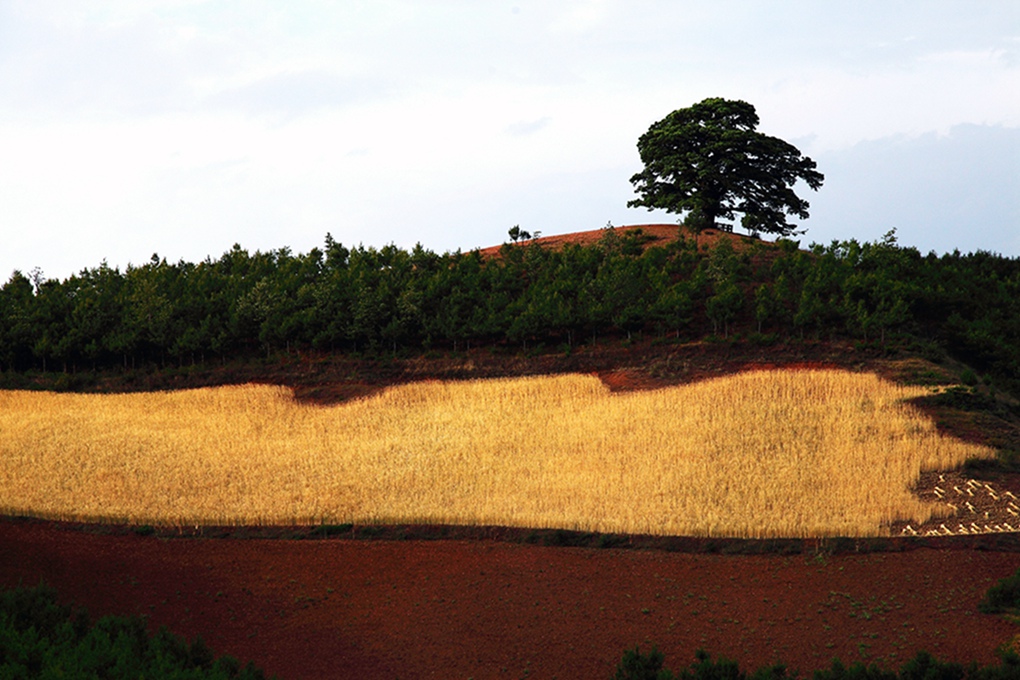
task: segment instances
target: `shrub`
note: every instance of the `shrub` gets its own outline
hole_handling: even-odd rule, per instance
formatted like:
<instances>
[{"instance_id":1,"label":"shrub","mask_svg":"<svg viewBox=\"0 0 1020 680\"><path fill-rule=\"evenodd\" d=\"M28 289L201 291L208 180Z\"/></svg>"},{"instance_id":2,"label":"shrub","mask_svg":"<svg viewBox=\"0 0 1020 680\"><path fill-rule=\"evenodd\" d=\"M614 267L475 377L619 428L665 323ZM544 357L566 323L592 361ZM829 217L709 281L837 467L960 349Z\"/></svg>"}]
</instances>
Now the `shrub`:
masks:
<instances>
[{"instance_id":1,"label":"shrub","mask_svg":"<svg viewBox=\"0 0 1020 680\"><path fill-rule=\"evenodd\" d=\"M966 668L956 663L940 661L927 652L919 651L915 657L905 662L898 671L857 662L848 667L835 658L829 668L815 671L810 677L814 680L964 680L1015 680L1020 677L1020 656L1008 651L1001 654L999 665L980 667L973 663ZM664 655L654 647L647 655L640 654L639 649L627 650L613 680L783 680L792 677L783 664L764 666L751 673L741 670L736 662L725 659L714 660L701 649L696 654L696 662L676 675L663 667Z\"/></svg>"},{"instance_id":2,"label":"shrub","mask_svg":"<svg viewBox=\"0 0 1020 680\"><path fill-rule=\"evenodd\" d=\"M1017 610L1020 606L1020 568L1015 573L1000 580L987 591L985 596L978 606L980 611L986 613L1000 613Z\"/></svg>"},{"instance_id":3,"label":"shrub","mask_svg":"<svg viewBox=\"0 0 1020 680\"><path fill-rule=\"evenodd\" d=\"M647 655L641 653L637 647L633 650L628 650L624 653L623 658L617 669L614 680L672 680L676 677L667 669L663 669L664 655L654 647Z\"/></svg>"},{"instance_id":4,"label":"shrub","mask_svg":"<svg viewBox=\"0 0 1020 680\"><path fill-rule=\"evenodd\" d=\"M138 617L103 617L90 626L86 613L58 604L55 591L45 585L32 589L21 588L0 593L0 678L68 677L137 678L145 677L186 680L263 680L264 673L250 663L243 668L230 656L216 658L199 637L189 644L162 628L150 638L145 621Z\"/></svg>"}]
</instances>

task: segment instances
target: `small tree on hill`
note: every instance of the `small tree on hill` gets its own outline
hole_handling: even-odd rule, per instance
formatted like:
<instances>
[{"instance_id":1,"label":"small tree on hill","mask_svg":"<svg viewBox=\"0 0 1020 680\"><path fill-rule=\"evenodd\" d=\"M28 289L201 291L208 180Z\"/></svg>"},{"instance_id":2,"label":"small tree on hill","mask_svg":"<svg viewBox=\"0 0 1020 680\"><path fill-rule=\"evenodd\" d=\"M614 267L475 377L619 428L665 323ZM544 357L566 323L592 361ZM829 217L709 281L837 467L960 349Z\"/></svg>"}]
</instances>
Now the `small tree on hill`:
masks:
<instances>
[{"instance_id":1,"label":"small tree on hill","mask_svg":"<svg viewBox=\"0 0 1020 680\"><path fill-rule=\"evenodd\" d=\"M794 193L792 187L800 179L817 191L825 177L815 170L816 164L788 142L756 131L759 119L752 104L711 97L690 107L677 110L652 125L638 140L638 149L645 169L630 179L640 197L627 203L629 207L661 208L669 212L686 214L686 222L697 229L714 226L719 218L734 219L734 213L743 213L742 226L752 233L766 232L786 236L797 232L786 220L786 214L807 219L809 204Z\"/></svg>"}]
</instances>

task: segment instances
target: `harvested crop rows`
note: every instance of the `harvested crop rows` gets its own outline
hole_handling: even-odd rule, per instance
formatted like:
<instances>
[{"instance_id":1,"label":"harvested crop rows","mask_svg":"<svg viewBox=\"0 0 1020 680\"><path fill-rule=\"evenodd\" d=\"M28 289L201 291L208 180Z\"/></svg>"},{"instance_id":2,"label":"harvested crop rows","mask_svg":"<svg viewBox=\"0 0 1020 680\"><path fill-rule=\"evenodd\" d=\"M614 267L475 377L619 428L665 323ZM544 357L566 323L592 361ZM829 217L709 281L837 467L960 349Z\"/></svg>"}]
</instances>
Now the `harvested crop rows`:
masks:
<instances>
[{"instance_id":1,"label":"harvested crop rows","mask_svg":"<svg viewBox=\"0 0 1020 680\"><path fill-rule=\"evenodd\" d=\"M81 395L20 392L0 392L0 495L5 513L54 518L163 524L436 523L568 528L599 532L748 537L879 535L929 523L939 507L910 493L923 471L950 470L969 458L992 456L990 449L944 437L904 400L928 393L926 388L897 386L869 374L820 369L816 371L756 371L694 384L626 394L612 394L596 377L581 375L402 385L365 399L330 407L300 405L285 387L247 386L133 395Z\"/></svg>"}]
</instances>

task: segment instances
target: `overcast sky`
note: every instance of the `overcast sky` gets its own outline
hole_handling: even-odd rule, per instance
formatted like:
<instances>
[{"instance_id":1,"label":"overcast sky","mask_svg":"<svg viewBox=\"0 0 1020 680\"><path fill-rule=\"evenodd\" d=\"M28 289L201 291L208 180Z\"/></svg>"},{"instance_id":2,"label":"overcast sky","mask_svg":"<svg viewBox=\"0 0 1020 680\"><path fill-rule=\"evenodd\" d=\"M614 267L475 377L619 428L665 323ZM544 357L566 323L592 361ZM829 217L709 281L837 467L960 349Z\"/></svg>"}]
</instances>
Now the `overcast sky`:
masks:
<instances>
[{"instance_id":1,"label":"overcast sky","mask_svg":"<svg viewBox=\"0 0 1020 680\"><path fill-rule=\"evenodd\" d=\"M1020 2L1012 0L743 1L395 1L0 0L0 283L16 268L62 278L105 261L122 269L159 254L171 261L217 258L235 242L252 251L285 247L301 253L322 245L327 232L346 245L425 247L440 252L501 244L512 226L549 235L616 225L675 221L675 215L625 207L634 196L629 177L641 169L635 142L651 123L709 96L742 99L757 107L762 132L786 139L815 160L827 179L818 193L802 188L812 207L804 241L873 240L895 227L901 244L939 252L985 250L1020 257Z\"/></svg>"}]
</instances>

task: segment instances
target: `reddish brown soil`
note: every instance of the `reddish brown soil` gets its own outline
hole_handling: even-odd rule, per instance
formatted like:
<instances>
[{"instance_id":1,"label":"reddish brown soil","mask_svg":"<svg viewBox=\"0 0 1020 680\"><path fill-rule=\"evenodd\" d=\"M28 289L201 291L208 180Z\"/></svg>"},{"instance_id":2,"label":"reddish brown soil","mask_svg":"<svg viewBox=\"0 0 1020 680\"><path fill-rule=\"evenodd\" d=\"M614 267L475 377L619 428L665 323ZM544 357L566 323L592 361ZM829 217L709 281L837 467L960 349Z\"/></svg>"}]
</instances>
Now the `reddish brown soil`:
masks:
<instances>
[{"instance_id":1,"label":"reddish brown soil","mask_svg":"<svg viewBox=\"0 0 1020 680\"><path fill-rule=\"evenodd\" d=\"M897 553L773 556L710 555L631 550L543 547L487 541L238 540L99 535L48 523L0 520L0 586L33 585L44 578L65 600L87 606L91 614L139 614L190 639L199 633L216 652L252 661L282 678L601 678L610 678L625 648L658 646L674 670L689 664L697 648L735 659L746 669L780 660L804 672L827 665L836 656L848 663L863 660L895 667L922 648L950 661L992 663L996 647L1011 640L1017 627L999 617L977 613L977 604L989 585L1020 567L1020 554L1006 552L924 548Z\"/></svg>"},{"instance_id":2,"label":"reddish brown soil","mask_svg":"<svg viewBox=\"0 0 1020 680\"><path fill-rule=\"evenodd\" d=\"M697 234L681 229L678 224L646 224L615 227L616 234L622 236L638 230L649 239L645 246L662 245L674 240L683 232L685 238L694 240L699 247L711 247L721 238L729 238L736 249L740 250L752 243L761 240L752 237L713 229L706 229ZM557 250L568 244L590 246L599 242L607 232L603 229L542 237L528 241L522 241L511 245L515 247L526 247L532 244L536 244L546 248ZM503 246L493 246L479 250L483 257L496 257ZM772 242L762 241L767 244Z\"/></svg>"}]
</instances>

